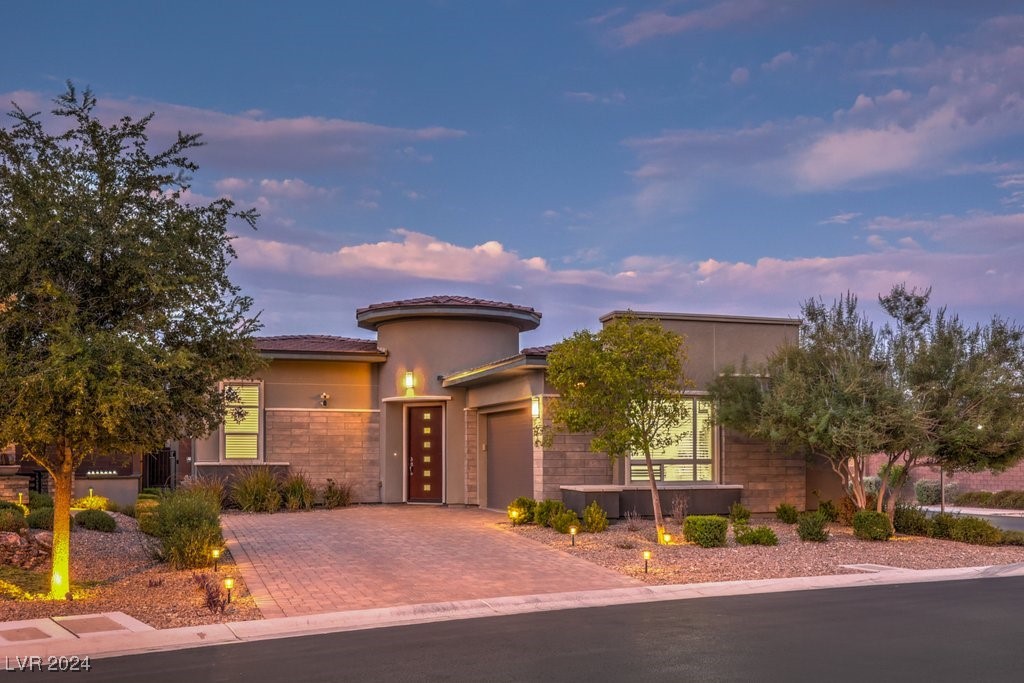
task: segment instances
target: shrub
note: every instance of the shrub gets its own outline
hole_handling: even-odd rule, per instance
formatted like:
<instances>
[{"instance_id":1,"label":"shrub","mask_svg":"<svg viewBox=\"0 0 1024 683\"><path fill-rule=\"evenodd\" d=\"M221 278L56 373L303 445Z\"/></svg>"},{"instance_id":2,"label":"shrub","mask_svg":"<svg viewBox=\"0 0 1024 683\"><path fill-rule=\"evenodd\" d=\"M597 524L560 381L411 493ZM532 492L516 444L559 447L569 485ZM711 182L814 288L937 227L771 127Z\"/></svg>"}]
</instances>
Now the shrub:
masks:
<instances>
[{"instance_id":1,"label":"shrub","mask_svg":"<svg viewBox=\"0 0 1024 683\"><path fill-rule=\"evenodd\" d=\"M568 534L571 526L579 526L579 518L574 510L565 509L550 518L550 524L551 528L563 534Z\"/></svg>"},{"instance_id":2,"label":"shrub","mask_svg":"<svg viewBox=\"0 0 1024 683\"><path fill-rule=\"evenodd\" d=\"M323 499L324 507L328 509L333 509L339 507L346 507L351 504L353 496L352 491L352 484L346 481L337 482L329 477L323 491Z\"/></svg>"},{"instance_id":3,"label":"shrub","mask_svg":"<svg viewBox=\"0 0 1024 683\"><path fill-rule=\"evenodd\" d=\"M627 530L633 532L639 531L643 525L643 521L642 517L635 508L629 511L626 511L624 515L626 522L625 522ZM683 524L684 520L679 523Z\"/></svg>"},{"instance_id":4,"label":"shrub","mask_svg":"<svg viewBox=\"0 0 1024 683\"><path fill-rule=\"evenodd\" d=\"M820 500L816 512L824 516L827 522L832 523L838 522L840 517L840 511L837 505L832 500L828 499L826 500Z\"/></svg>"},{"instance_id":5,"label":"shrub","mask_svg":"<svg viewBox=\"0 0 1024 683\"><path fill-rule=\"evenodd\" d=\"M534 513L538 503L534 499L524 496L520 496L511 502L507 508L508 518L515 524L525 524L534 522ZM515 511L515 516L512 515Z\"/></svg>"},{"instance_id":6,"label":"shrub","mask_svg":"<svg viewBox=\"0 0 1024 683\"><path fill-rule=\"evenodd\" d=\"M992 498L992 505L999 508L1010 509L1020 509L1024 508L1024 491L1007 490L1003 490L994 494Z\"/></svg>"},{"instance_id":7,"label":"shrub","mask_svg":"<svg viewBox=\"0 0 1024 683\"><path fill-rule=\"evenodd\" d=\"M26 516L19 510L8 508L0 508L0 531L5 532L18 532L27 527Z\"/></svg>"},{"instance_id":8,"label":"shrub","mask_svg":"<svg viewBox=\"0 0 1024 683\"><path fill-rule=\"evenodd\" d=\"M795 506L787 503L782 503L777 506L775 512L778 519L787 524L795 524L798 520L798 512Z\"/></svg>"},{"instance_id":9,"label":"shrub","mask_svg":"<svg viewBox=\"0 0 1024 683\"><path fill-rule=\"evenodd\" d=\"M941 490L939 480L923 479L916 482L914 486L915 498L920 505L931 505L940 503L941 499Z\"/></svg>"},{"instance_id":10,"label":"shrub","mask_svg":"<svg viewBox=\"0 0 1024 683\"><path fill-rule=\"evenodd\" d=\"M54 512L53 507L41 507L31 510L26 518L29 528L48 530L52 532L53 528Z\"/></svg>"},{"instance_id":11,"label":"shrub","mask_svg":"<svg viewBox=\"0 0 1024 683\"><path fill-rule=\"evenodd\" d=\"M996 545L1002 540L1003 532L986 520L973 517L959 517L955 523L951 532L951 538L954 540L977 545Z\"/></svg>"},{"instance_id":12,"label":"shrub","mask_svg":"<svg viewBox=\"0 0 1024 683\"><path fill-rule=\"evenodd\" d=\"M992 502L993 493L985 491L977 491L973 492L966 492L957 496L954 503L959 506L967 506L990 507Z\"/></svg>"},{"instance_id":13,"label":"shrub","mask_svg":"<svg viewBox=\"0 0 1024 683\"><path fill-rule=\"evenodd\" d=\"M134 518L136 515L136 505L132 503L129 503L121 506L120 512L126 516Z\"/></svg>"},{"instance_id":14,"label":"shrub","mask_svg":"<svg viewBox=\"0 0 1024 683\"><path fill-rule=\"evenodd\" d=\"M155 496L154 497L158 498L164 494L164 489L159 487L144 487L139 495Z\"/></svg>"},{"instance_id":15,"label":"shrub","mask_svg":"<svg viewBox=\"0 0 1024 683\"><path fill-rule=\"evenodd\" d=\"M679 494L675 494L671 501L671 516L678 524L682 525L687 515L688 505L688 498Z\"/></svg>"},{"instance_id":16,"label":"shrub","mask_svg":"<svg viewBox=\"0 0 1024 683\"><path fill-rule=\"evenodd\" d=\"M892 527L886 514L872 510L858 510L853 518L854 536L863 540L885 541L893 535Z\"/></svg>"},{"instance_id":17,"label":"shrub","mask_svg":"<svg viewBox=\"0 0 1024 683\"><path fill-rule=\"evenodd\" d=\"M275 512L280 509L282 501L279 478L269 467L242 467L231 484L231 498L244 512Z\"/></svg>"},{"instance_id":18,"label":"shrub","mask_svg":"<svg viewBox=\"0 0 1024 683\"><path fill-rule=\"evenodd\" d=\"M829 516L821 510L819 505L819 510L814 512L804 512L798 516L797 525L797 533L801 541L810 542L826 542L829 536L829 532L827 527L830 520Z\"/></svg>"},{"instance_id":19,"label":"shrub","mask_svg":"<svg viewBox=\"0 0 1024 683\"><path fill-rule=\"evenodd\" d=\"M893 525L896 532L910 535L923 536L928 536L932 534L932 528L933 524L922 509L916 506L897 503L894 512L894 516Z\"/></svg>"},{"instance_id":20,"label":"shrub","mask_svg":"<svg viewBox=\"0 0 1024 683\"><path fill-rule=\"evenodd\" d=\"M729 517L733 524L743 526L749 524L751 516L751 511L740 503L735 501L730 507Z\"/></svg>"},{"instance_id":21,"label":"shrub","mask_svg":"<svg viewBox=\"0 0 1024 683\"><path fill-rule=\"evenodd\" d=\"M877 497L879 491L881 487L881 476L866 476L862 478L863 488L866 495L872 495Z\"/></svg>"},{"instance_id":22,"label":"shrub","mask_svg":"<svg viewBox=\"0 0 1024 683\"><path fill-rule=\"evenodd\" d=\"M845 526L852 526L853 518L858 509L852 499L845 495L840 501L838 508L838 517L837 522Z\"/></svg>"},{"instance_id":23,"label":"shrub","mask_svg":"<svg viewBox=\"0 0 1024 683\"><path fill-rule=\"evenodd\" d=\"M4 509L12 510L20 512L23 516L27 515L28 509L25 505L10 501L0 500L0 510L6 510Z\"/></svg>"},{"instance_id":24,"label":"shrub","mask_svg":"<svg viewBox=\"0 0 1024 683\"><path fill-rule=\"evenodd\" d=\"M211 561L211 550L223 546L218 507L206 493L180 490L164 496L156 510L157 522L163 550L163 558L175 569L206 567Z\"/></svg>"},{"instance_id":25,"label":"shrub","mask_svg":"<svg viewBox=\"0 0 1024 683\"><path fill-rule=\"evenodd\" d=\"M314 505L316 494L316 489L306 475L301 472L290 473L283 483L282 488L285 508L292 511L301 509L310 510Z\"/></svg>"},{"instance_id":26,"label":"shrub","mask_svg":"<svg viewBox=\"0 0 1024 683\"><path fill-rule=\"evenodd\" d=\"M590 503L584 510L583 519L583 529L588 532L593 533L598 533L606 531L609 525L607 514L595 500Z\"/></svg>"},{"instance_id":27,"label":"shrub","mask_svg":"<svg viewBox=\"0 0 1024 683\"><path fill-rule=\"evenodd\" d=\"M774 546L778 545L778 538L774 531L768 526L760 526L752 528L742 526L733 530L737 543L746 546L751 545L770 546Z\"/></svg>"},{"instance_id":28,"label":"shrub","mask_svg":"<svg viewBox=\"0 0 1024 683\"><path fill-rule=\"evenodd\" d=\"M1008 530L1002 532L1002 537L1000 541L1000 545L1005 545L1024 546L1024 531Z\"/></svg>"},{"instance_id":29,"label":"shrub","mask_svg":"<svg viewBox=\"0 0 1024 683\"><path fill-rule=\"evenodd\" d=\"M29 506L31 509L44 508L48 507L50 508L54 507L54 502L52 496L34 491L29 491Z\"/></svg>"},{"instance_id":30,"label":"shrub","mask_svg":"<svg viewBox=\"0 0 1024 683\"><path fill-rule=\"evenodd\" d=\"M534 522L541 526L551 526L553 517L562 513L567 509L561 500L546 499L536 504L534 512Z\"/></svg>"},{"instance_id":31,"label":"shrub","mask_svg":"<svg viewBox=\"0 0 1024 683\"><path fill-rule=\"evenodd\" d=\"M111 532L115 531L117 525L115 519L105 511L94 509L87 509L78 513L74 518L76 524L86 529L105 532Z\"/></svg>"},{"instance_id":32,"label":"shrub","mask_svg":"<svg viewBox=\"0 0 1024 683\"><path fill-rule=\"evenodd\" d=\"M160 501L154 498L144 498L141 494L137 500L135 506L135 516L138 522L140 531L151 536L160 536L159 520L157 514L160 503Z\"/></svg>"},{"instance_id":33,"label":"shrub","mask_svg":"<svg viewBox=\"0 0 1024 683\"><path fill-rule=\"evenodd\" d=\"M684 534L687 540L705 548L726 546L726 536L728 528L728 521L725 517L710 515L692 515L687 517L684 526Z\"/></svg>"},{"instance_id":34,"label":"shrub","mask_svg":"<svg viewBox=\"0 0 1024 683\"><path fill-rule=\"evenodd\" d=\"M111 504L110 500L103 496L93 495L89 495L84 497L78 498L71 501L71 508L79 508L87 510L92 510L103 511L109 509Z\"/></svg>"},{"instance_id":35,"label":"shrub","mask_svg":"<svg viewBox=\"0 0 1024 683\"><path fill-rule=\"evenodd\" d=\"M223 508L227 498L227 490L224 480L216 476L193 475L184 479L181 483L180 488L196 493L200 493L209 496L211 500L216 502L217 506Z\"/></svg>"},{"instance_id":36,"label":"shrub","mask_svg":"<svg viewBox=\"0 0 1024 683\"><path fill-rule=\"evenodd\" d=\"M950 513L939 513L934 515L930 518L931 526L931 536L935 538L946 539L951 539L952 530L958 518Z\"/></svg>"}]
</instances>

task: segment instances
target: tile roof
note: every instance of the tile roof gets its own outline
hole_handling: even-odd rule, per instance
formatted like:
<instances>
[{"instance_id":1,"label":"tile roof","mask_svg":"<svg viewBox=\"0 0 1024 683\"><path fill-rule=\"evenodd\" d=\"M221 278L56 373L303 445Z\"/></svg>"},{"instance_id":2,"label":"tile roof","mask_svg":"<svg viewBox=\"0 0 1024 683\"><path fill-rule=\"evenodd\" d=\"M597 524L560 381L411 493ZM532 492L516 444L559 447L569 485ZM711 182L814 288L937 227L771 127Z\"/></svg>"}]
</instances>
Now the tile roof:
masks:
<instances>
[{"instance_id":1,"label":"tile roof","mask_svg":"<svg viewBox=\"0 0 1024 683\"><path fill-rule=\"evenodd\" d=\"M545 346L528 347L521 350L521 354L525 356L548 356L552 350L553 345L543 345Z\"/></svg>"},{"instance_id":2,"label":"tile roof","mask_svg":"<svg viewBox=\"0 0 1024 683\"><path fill-rule=\"evenodd\" d=\"M499 309L504 309L541 316L541 314L530 307L522 306L509 303L462 296L446 295L432 296L384 302L369 305L357 310L357 315L363 312L381 309L399 307L414 307L421 306L425 307L446 306L476 306Z\"/></svg>"},{"instance_id":3,"label":"tile roof","mask_svg":"<svg viewBox=\"0 0 1024 683\"><path fill-rule=\"evenodd\" d=\"M279 336L255 337L254 342L256 347L259 351L266 352L346 354L344 353L374 354L381 353L375 340L360 339L323 335L285 335Z\"/></svg>"}]
</instances>

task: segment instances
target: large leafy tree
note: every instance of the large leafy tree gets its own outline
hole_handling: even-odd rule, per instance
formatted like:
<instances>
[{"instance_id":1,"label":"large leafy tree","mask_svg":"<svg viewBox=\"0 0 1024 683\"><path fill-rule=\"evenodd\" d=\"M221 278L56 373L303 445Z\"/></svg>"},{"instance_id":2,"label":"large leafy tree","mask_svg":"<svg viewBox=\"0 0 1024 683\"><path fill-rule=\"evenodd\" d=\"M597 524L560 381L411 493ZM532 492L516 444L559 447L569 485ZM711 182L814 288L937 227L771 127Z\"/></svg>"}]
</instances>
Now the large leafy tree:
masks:
<instances>
[{"instance_id":1,"label":"large leafy tree","mask_svg":"<svg viewBox=\"0 0 1024 683\"><path fill-rule=\"evenodd\" d=\"M234 256L226 226L233 216L252 225L256 217L253 212L237 212L226 198L195 207L183 199L196 166L186 153L201 143L198 134L181 134L164 150L151 153L146 131L152 115L103 125L96 113L96 100L89 90L79 93L70 83L52 111L55 133L48 133L40 116L13 106L13 126L0 129L0 397L0 443L15 442L53 477L55 506L51 598L69 595L69 515L73 471L85 458L97 453L138 453L161 445L168 439L206 435L224 418L225 398L217 383L227 377L249 377L260 363L249 337L258 323L249 313L251 303L228 278L227 267Z\"/></svg>"},{"instance_id":2,"label":"large leafy tree","mask_svg":"<svg viewBox=\"0 0 1024 683\"><path fill-rule=\"evenodd\" d=\"M645 457L659 542L664 542L665 529L658 490L653 468L652 454L675 443L679 437L671 430L686 418L687 400L682 393L686 384L682 371L685 354L682 337L651 321L643 321L629 315L613 320L598 332L580 331L555 345L548 357L548 380L560 395L550 406L552 422L561 429L592 434L591 449L606 454L613 459L639 454Z\"/></svg>"}]
</instances>

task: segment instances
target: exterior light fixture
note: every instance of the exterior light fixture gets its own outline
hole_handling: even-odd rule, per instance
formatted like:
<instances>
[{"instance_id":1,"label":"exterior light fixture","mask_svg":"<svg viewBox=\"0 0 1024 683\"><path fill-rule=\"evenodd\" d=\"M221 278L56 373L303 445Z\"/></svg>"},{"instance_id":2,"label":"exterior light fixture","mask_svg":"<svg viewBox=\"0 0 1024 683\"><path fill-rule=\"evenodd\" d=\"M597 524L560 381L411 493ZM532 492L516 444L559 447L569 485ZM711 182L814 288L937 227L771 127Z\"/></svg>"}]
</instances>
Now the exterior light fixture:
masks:
<instances>
[{"instance_id":1,"label":"exterior light fixture","mask_svg":"<svg viewBox=\"0 0 1024 683\"><path fill-rule=\"evenodd\" d=\"M516 524L519 516L519 510L515 509L514 509L509 512L511 517L513 528Z\"/></svg>"},{"instance_id":2,"label":"exterior light fixture","mask_svg":"<svg viewBox=\"0 0 1024 683\"><path fill-rule=\"evenodd\" d=\"M218 547L211 550L211 554L213 561L213 568L215 572L218 571L218 565L221 553L221 551Z\"/></svg>"},{"instance_id":3,"label":"exterior light fixture","mask_svg":"<svg viewBox=\"0 0 1024 683\"><path fill-rule=\"evenodd\" d=\"M227 592L227 603L230 604L231 600L231 593L234 586L234 581L232 577L226 577L224 580L224 586Z\"/></svg>"},{"instance_id":4,"label":"exterior light fixture","mask_svg":"<svg viewBox=\"0 0 1024 683\"><path fill-rule=\"evenodd\" d=\"M982 424L978 424L976 427L977 430L983 430L983 426Z\"/></svg>"},{"instance_id":5,"label":"exterior light fixture","mask_svg":"<svg viewBox=\"0 0 1024 683\"><path fill-rule=\"evenodd\" d=\"M532 417L536 419L540 416L541 400L539 396L533 396L531 400L531 413Z\"/></svg>"},{"instance_id":6,"label":"exterior light fixture","mask_svg":"<svg viewBox=\"0 0 1024 683\"><path fill-rule=\"evenodd\" d=\"M23 505L23 498L24 494L20 491L18 494L18 503L19 505Z\"/></svg>"},{"instance_id":7,"label":"exterior light fixture","mask_svg":"<svg viewBox=\"0 0 1024 683\"><path fill-rule=\"evenodd\" d=\"M320 404L323 408L328 406L328 400L330 399L330 395L325 392L320 395Z\"/></svg>"},{"instance_id":8,"label":"exterior light fixture","mask_svg":"<svg viewBox=\"0 0 1024 683\"><path fill-rule=\"evenodd\" d=\"M406 371L404 377L404 386L407 390L412 391L415 387L415 377L413 371Z\"/></svg>"},{"instance_id":9,"label":"exterior light fixture","mask_svg":"<svg viewBox=\"0 0 1024 683\"><path fill-rule=\"evenodd\" d=\"M94 491L92 487L91 486L88 490L89 492L88 496L91 498L94 496Z\"/></svg>"},{"instance_id":10,"label":"exterior light fixture","mask_svg":"<svg viewBox=\"0 0 1024 683\"><path fill-rule=\"evenodd\" d=\"M645 550L643 553L644 565L644 569L645 573L648 573L649 567L649 562L653 553L649 550Z\"/></svg>"},{"instance_id":11,"label":"exterior light fixture","mask_svg":"<svg viewBox=\"0 0 1024 683\"><path fill-rule=\"evenodd\" d=\"M570 526L569 531L571 538L571 546L575 546L576 535L578 531L577 526Z\"/></svg>"},{"instance_id":12,"label":"exterior light fixture","mask_svg":"<svg viewBox=\"0 0 1024 683\"><path fill-rule=\"evenodd\" d=\"M666 545L670 544L672 539L672 535L669 533L664 533L663 536L664 542Z\"/></svg>"}]
</instances>

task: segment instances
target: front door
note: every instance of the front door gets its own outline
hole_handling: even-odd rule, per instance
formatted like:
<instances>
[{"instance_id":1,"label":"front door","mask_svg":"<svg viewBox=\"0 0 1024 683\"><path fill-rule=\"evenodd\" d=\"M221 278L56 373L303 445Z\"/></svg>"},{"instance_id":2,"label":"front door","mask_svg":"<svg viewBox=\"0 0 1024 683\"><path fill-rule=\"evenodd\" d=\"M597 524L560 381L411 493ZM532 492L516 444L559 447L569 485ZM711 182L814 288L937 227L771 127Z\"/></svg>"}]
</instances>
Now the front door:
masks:
<instances>
[{"instance_id":1,"label":"front door","mask_svg":"<svg viewBox=\"0 0 1024 683\"><path fill-rule=\"evenodd\" d=\"M408 412L407 446L408 460L408 502L442 503L442 435L441 407L437 406L430 407L409 407Z\"/></svg>"}]
</instances>

